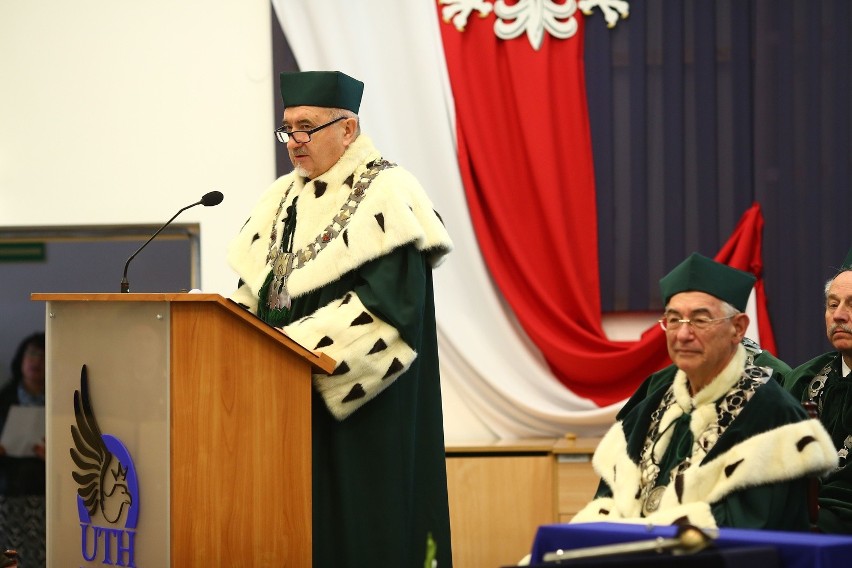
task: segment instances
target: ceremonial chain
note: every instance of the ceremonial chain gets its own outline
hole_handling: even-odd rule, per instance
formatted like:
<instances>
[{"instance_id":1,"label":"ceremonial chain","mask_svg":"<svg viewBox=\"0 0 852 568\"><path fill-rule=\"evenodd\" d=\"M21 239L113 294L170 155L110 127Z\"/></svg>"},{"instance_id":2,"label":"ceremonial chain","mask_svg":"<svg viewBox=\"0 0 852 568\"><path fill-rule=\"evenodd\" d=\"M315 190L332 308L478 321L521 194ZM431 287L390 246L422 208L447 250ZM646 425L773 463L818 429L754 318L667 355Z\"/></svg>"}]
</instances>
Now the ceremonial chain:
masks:
<instances>
[{"instance_id":1,"label":"ceremonial chain","mask_svg":"<svg viewBox=\"0 0 852 568\"><path fill-rule=\"evenodd\" d=\"M268 290L267 305L270 309L290 308L291 299L287 286L287 281L292 271L301 268L316 257L327 245L345 229L365 195L368 188L373 180L382 170L392 168L397 165L379 157L370 164L354 185L346 201L327 227L310 243L294 253L290 250L292 243L283 235L279 246L276 246L278 221L294 182L290 184L280 202L273 220L267 263L272 265L273 278ZM295 232L295 226L290 231Z\"/></svg>"},{"instance_id":2,"label":"ceremonial chain","mask_svg":"<svg viewBox=\"0 0 852 568\"><path fill-rule=\"evenodd\" d=\"M817 403L818 410L818 414L822 415L823 405L823 399L822 392L827 380L829 374L830 374L832 365L836 361L837 357L835 357L811 380L808 386L808 396L810 401Z\"/></svg>"},{"instance_id":3,"label":"ceremonial chain","mask_svg":"<svg viewBox=\"0 0 852 568\"><path fill-rule=\"evenodd\" d=\"M810 401L817 403L818 415L821 415L823 410L823 390L827 382L832 366L839 355L833 358L809 383L808 388L808 396ZM840 469L845 466L845 460L847 459L852 448L852 435L847 435L837 453L838 457L841 461L838 467L835 471Z\"/></svg>"},{"instance_id":4,"label":"ceremonial chain","mask_svg":"<svg viewBox=\"0 0 852 568\"><path fill-rule=\"evenodd\" d=\"M689 468L698 450L705 456L728 427L736 418L759 386L765 384L772 371L767 368L756 366L749 360L741 378L732 390L717 403L717 417L715 422L710 424L693 442L691 454L675 467L672 476L676 477ZM639 464L640 474L642 514L647 516L657 510L668 482L660 486L655 486L661 469L654 456L655 447L665 433L677 420L673 420L664 430L660 432L660 422L667 409L675 403L675 398L672 383L659 406L651 416L651 420Z\"/></svg>"}]
</instances>

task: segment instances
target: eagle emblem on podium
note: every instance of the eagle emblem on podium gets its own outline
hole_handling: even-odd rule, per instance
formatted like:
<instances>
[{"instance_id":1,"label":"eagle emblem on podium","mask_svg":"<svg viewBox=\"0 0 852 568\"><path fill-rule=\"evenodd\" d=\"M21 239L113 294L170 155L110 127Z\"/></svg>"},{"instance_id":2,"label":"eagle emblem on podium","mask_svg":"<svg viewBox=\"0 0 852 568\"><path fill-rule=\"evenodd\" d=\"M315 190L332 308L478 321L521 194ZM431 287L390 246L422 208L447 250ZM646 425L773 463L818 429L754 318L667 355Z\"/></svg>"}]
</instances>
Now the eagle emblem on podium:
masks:
<instances>
[{"instance_id":1,"label":"eagle emblem on podium","mask_svg":"<svg viewBox=\"0 0 852 568\"><path fill-rule=\"evenodd\" d=\"M76 425L70 426L74 445L69 451L77 470L72 472L72 476L77 485L78 512L81 522L90 523L92 516L98 514L110 524L115 524L127 513L124 527L135 528L138 516L138 486L135 469L129 453L121 441L113 436L102 434L92 407L87 366L83 365L81 370L80 389L74 392L74 409Z\"/></svg>"}]
</instances>

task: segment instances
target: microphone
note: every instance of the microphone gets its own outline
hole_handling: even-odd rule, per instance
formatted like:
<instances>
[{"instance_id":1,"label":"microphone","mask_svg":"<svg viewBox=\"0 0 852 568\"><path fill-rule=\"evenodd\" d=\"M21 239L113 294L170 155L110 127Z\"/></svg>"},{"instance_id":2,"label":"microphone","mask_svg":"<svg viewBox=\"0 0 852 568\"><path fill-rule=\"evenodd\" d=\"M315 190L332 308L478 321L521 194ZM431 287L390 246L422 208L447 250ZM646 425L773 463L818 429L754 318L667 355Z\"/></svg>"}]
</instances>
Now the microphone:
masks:
<instances>
[{"instance_id":1,"label":"microphone","mask_svg":"<svg viewBox=\"0 0 852 568\"><path fill-rule=\"evenodd\" d=\"M223 201L224 197L222 193L218 191L211 191L202 196L200 200L181 209L158 230L140 247L129 257L125 264L121 282L120 293L126 293L130 292L130 285L127 276L128 267L133 258L143 249L179 215L184 211L198 205L203 205L206 207L218 205Z\"/></svg>"}]
</instances>

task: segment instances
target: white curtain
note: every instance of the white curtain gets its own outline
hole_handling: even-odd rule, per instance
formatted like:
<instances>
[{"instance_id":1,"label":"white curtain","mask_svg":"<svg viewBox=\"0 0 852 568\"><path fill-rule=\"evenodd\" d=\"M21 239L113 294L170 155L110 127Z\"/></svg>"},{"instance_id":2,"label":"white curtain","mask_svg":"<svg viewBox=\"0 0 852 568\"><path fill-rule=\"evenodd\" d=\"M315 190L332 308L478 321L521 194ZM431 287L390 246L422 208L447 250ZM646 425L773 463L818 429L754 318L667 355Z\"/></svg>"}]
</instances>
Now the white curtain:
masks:
<instances>
[{"instance_id":1,"label":"white curtain","mask_svg":"<svg viewBox=\"0 0 852 568\"><path fill-rule=\"evenodd\" d=\"M445 410L445 432L448 440L499 439L562 435L570 431L579 435L597 435L611 423L619 405L602 408L571 393L553 377L538 351L521 330L490 279L480 255L469 217L455 153L454 107L442 48L435 0L272 0L277 17L301 70L340 70L366 83L360 114L363 128L387 158L412 171L422 183L445 222L454 241L455 251L435 273L436 304Z\"/></svg>"}]
</instances>

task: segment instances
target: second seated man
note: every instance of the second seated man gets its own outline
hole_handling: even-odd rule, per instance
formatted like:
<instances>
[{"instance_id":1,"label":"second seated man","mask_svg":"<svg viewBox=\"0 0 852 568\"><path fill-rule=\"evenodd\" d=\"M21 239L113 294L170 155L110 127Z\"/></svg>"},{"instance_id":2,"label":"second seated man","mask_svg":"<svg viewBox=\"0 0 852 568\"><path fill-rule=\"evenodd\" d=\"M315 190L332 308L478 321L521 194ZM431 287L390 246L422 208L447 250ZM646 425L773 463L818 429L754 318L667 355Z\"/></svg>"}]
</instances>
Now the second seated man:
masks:
<instances>
[{"instance_id":1,"label":"second seated man","mask_svg":"<svg viewBox=\"0 0 852 568\"><path fill-rule=\"evenodd\" d=\"M852 450L852 358L852 250L850 250L840 269L825 285L825 315L826 334L834 349L807 362L793 370L785 385L796 398L815 403L820 419L830 433L839 458L839 467L820 480L817 525L822 532L852 534L852 459L849 454Z\"/></svg>"}]
</instances>

